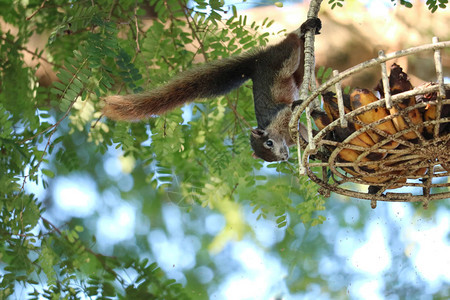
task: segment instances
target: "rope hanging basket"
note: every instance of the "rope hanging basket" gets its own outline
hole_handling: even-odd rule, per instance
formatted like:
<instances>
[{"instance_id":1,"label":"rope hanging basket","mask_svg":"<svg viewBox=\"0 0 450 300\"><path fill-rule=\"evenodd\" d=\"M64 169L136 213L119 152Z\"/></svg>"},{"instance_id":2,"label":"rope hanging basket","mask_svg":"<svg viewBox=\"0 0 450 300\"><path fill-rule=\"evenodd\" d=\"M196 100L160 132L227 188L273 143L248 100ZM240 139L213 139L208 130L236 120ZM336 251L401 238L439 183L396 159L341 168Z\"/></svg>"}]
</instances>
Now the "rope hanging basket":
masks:
<instances>
[{"instance_id":1,"label":"rope hanging basket","mask_svg":"<svg viewBox=\"0 0 450 300\"><path fill-rule=\"evenodd\" d=\"M306 174L315 182L321 186L321 193L327 196L332 192L356 198L371 200L371 206L375 209L377 201L410 202L422 201L424 208L431 201L450 197L450 84L444 84L440 50L446 48L450 48L450 41L439 42L437 38L433 38L433 43L400 51L386 55L381 50L378 58L367 61L340 73L334 70L332 78L318 88L294 111L290 126L291 135L298 140L299 148L298 154L300 174ZM395 76L410 84L406 75L399 66L388 75L386 61L396 58L415 54L427 51L434 51L434 61L438 81L413 88L395 91ZM381 65L380 100L369 90L355 89L350 96L343 94L340 81L374 65ZM306 116L307 142L300 138L298 123L303 112ZM317 103L319 94L323 102L323 111ZM326 93L333 86L336 94ZM335 104L334 110L326 109Z\"/></svg>"}]
</instances>

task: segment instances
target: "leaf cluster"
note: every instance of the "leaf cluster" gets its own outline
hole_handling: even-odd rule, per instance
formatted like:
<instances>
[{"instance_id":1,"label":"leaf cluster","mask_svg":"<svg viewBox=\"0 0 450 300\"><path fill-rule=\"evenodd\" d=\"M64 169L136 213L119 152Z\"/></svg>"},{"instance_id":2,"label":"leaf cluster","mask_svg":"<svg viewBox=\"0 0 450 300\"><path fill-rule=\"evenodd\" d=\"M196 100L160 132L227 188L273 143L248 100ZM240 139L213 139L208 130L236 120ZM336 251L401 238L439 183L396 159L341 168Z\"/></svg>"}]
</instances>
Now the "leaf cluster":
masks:
<instances>
[{"instance_id":1,"label":"leaf cluster","mask_svg":"<svg viewBox=\"0 0 450 300\"><path fill-rule=\"evenodd\" d=\"M99 254L90 249L87 242L79 236L83 226L76 226L72 229L61 230L43 217L45 207L43 200L30 193L26 187L32 182L46 189L53 177L58 176L54 163L63 165L66 172L79 169L80 165L71 138L76 136L88 140L99 147L97 151L104 152L112 143L115 136L108 133L108 127L102 125L91 131L94 115L99 110L98 97L107 93L113 86L115 77L123 78L127 88L138 91L139 81L142 77L125 49L119 45L125 41L118 37L119 30L105 10L110 2L100 1L98 6L91 6L82 1L75 1L68 5L63 1L55 1L50 5L40 7L41 1L30 1L26 3L17 2L13 5L1 2L3 20L14 26L16 33L0 31L0 170L1 245L2 269L0 298L4 299L17 293L21 286L30 291L29 299L53 298L77 299L83 296L106 298L117 297L122 298L183 299L187 298L180 285L166 279L165 274L154 264L132 260L126 263L120 259ZM47 61L57 69L57 80L50 86L40 86L34 72L41 64L29 68L24 62L24 53L29 53L35 61L43 57L43 50L29 51L27 47L31 34L49 32L46 56L53 59ZM126 269L132 269L139 275L135 281L124 280L119 273ZM118 9L128 11L129 4L121 3ZM24 20L23 15L31 15L30 21Z\"/></svg>"},{"instance_id":2,"label":"leaf cluster","mask_svg":"<svg viewBox=\"0 0 450 300\"><path fill-rule=\"evenodd\" d=\"M99 253L96 237L80 219L69 219L55 225L47 219L54 201L52 193L58 178L74 173L93 178L101 192L112 190L125 200L139 195L146 213L155 202L171 201L187 208L204 207L222 214L226 224L216 240L203 247L218 248L232 238L239 239L253 232L242 216L242 207L250 205L257 217L275 220L277 226L294 236L293 224L304 223L307 227L323 223L324 198L318 195L318 187L306 177L297 178L296 160L281 164L265 164L251 157L248 140L250 127L256 126L250 82L225 96L196 102L162 116L137 123L114 122L101 117L102 97L109 94L137 93L163 84L176 74L197 64L241 53L267 44L269 33L257 34L273 25L269 18L260 23L248 21L247 17L238 15L235 7L224 6L223 1L182 1L178 0L122 1L34 1L0 1L1 18L13 29L0 29L0 252L2 271L0 278L0 299L28 290L30 299L77 299L85 297L104 299L187 299L193 294L168 278L157 265L132 252L120 252L115 248L112 256ZM122 188L120 180L108 174L105 159L118 152L132 179L131 192ZM44 61L56 74L57 79L49 86L42 84L36 72ZM29 50L32 34L38 34L48 42L45 49ZM45 193L37 193L32 186L42 187ZM25 58L30 55L34 65ZM447 3L440 0L440 8Z\"/></svg>"},{"instance_id":3,"label":"leaf cluster","mask_svg":"<svg viewBox=\"0 0 450 300\"><path fill-rule=\"evenodd\" d=\"M426 3L428 10L433 13L437 11L439 8L442 9L446 9L448 5L448 0L427 0ZM328 3L331 7L331 9L333 9L337 7L341 7L340 8L344 6L344 0L329 0ZM407 7L407 8L411 8L413 7L413 3L407 0L391 0L396 6L397 2L401 5Z\"/></svg>"},{"instance_id":4,"label":"leaf cluster","mask_svg":"<svg viewBox=\"0 0 450 300\"><path fill-rule=\"evenodd\" d=\"M93 169L112 148L120 149L125 157L131 158L146 169L144 179L156 190L176 191L180 202L205 206L220 211L241 236L250 229L242 222L236 223L233 216L247 200L251 202L263 217L275 215L281 228L287 226L286 215L297 213L289 196L297 195L296 202L302 202L297 182L280 180L278 185L260 184L272 180L273 175L259 175L257 184L254 178L263 165L251 158L248 145L248 124L255 125L251 88L247 85L227 96L187 107L191 116L185 118L179 109L162 117L139 123L122 123L101 119L101 97L110 93L135 93L162 84L175 74L193 65L198 60L209 61L266 45L268 34L258 35L258 31L273 24L267 19L260 24L252 23L232 9L233 16L223 21L224 8L222 1L198 1L189 8L184 1L150 1L149 7L155 15L145 30L142 17L146 12L134 1L96 1L95 6L88 1L54 2L29 1L7 6L1 1L3 19L15 28L15 33L0 31L0 168L5 171L0 175L1 211L1 253L4 272L1 276L1 299L19 293L21 286L28 290L30 298L54 298L77 299L81 297L118 298L182 299L187 297L180 285L166 279L165 275L154 263L140 262L139 258L110 257L96 252L96 238L79 224L55 225L45 218L48 198L32 194L29 189L30 183L51 190L53 181L61 175ZM57 79L49 86L41 85L35 73L43 61L54 68ZM34 51L28 50L31 34L40 34L48 39L47 48ZM132 270L138 276L131 281L120 274L126 270ZM27 52L36 63L30 66L24 63ZM98 156L86 157L90 150L98 152ZM284 173L293 173L289 168Z\"/></svg>"}]
</instances>

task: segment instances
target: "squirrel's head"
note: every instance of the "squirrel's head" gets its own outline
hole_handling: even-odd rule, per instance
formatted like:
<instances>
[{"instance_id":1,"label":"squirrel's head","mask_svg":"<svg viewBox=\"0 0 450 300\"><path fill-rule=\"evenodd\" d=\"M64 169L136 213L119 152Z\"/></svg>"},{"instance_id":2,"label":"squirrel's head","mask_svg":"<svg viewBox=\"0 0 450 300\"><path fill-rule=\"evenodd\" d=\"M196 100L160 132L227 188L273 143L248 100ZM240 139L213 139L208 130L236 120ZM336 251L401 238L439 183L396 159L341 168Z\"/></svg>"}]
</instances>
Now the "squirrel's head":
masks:
<instances>
[{"instance_id":1,"label":"squirrel's head","mask_svg":"<svg viewBox=\"0 0 450 300\"><path fill-rule=\"evenodd\" d=\"M257 129L252 129L250 138L251 146L254 151L253 156L256 158L260 158L264 160L269 162L278 161L286 161L289 157L289 149L284 138L281 134L274 134L268 131L262 129L256 128Z\"/></svg>"}]
</instances>

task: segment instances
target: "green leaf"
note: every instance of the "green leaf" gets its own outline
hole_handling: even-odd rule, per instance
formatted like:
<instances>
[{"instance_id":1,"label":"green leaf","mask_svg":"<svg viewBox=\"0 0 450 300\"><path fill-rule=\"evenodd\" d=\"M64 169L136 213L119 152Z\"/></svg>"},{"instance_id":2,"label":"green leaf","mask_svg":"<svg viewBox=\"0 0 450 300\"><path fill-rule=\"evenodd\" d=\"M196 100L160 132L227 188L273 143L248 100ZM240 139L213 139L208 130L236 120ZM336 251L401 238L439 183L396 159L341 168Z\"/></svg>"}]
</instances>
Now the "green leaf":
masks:
<instances>
[{"instance_id":1,"label":"green leaf","mask_svg":"<svg viewBox=\"0 0 450 300\"><path fill-rule=\"evenodd\" d=\"M53 171L46 169L42 169L42 173L48 177L53 178L54 178L55 175Z\"/></svg>"},{"instance_id":2,"label":"green leaf","mask_svg":"<svg viewBox=\"0 0 450 300\"><path fill-rule=\"evenodd\" d=\"M73 76L73 75L66 70L64 69L60 69L60 71L57 75L57 77L61 79L62 82L69 83L71 80Z\"/></svg>"},{"instance_id":3,"label":"green leaf","mask_svg":"<svg viewBox=\"0 0 450 300\"><path fill-rule=\"evenodd\" d=\"M317 78L322 79L325 68L324 66L320 66L317 72Z\"/></svg>"},{"instance_id":4,"label":"green leaf","mask_svg":"<svg viewBox=\"0 0 450 300\"><path fill-rule=\"evenodd\" d=\"M61 82L55 81L54 80L53 84L56 88L62 91L64 91L66 89L66 85L62 84Z\"/></svg>"}]
</instances>

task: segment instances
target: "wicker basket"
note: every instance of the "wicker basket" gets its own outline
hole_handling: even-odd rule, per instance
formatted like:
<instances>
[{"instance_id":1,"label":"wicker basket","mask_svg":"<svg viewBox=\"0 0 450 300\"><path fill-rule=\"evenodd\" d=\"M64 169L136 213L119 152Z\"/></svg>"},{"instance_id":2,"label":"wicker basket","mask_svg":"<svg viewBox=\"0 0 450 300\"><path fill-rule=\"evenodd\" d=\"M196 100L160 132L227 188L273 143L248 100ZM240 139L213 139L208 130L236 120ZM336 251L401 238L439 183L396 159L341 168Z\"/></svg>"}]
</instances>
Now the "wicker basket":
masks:
<instances>
[{"instance_id":1,"label":"wicker basket","mask_svg":"<svg viewBox=\"0 0 450 300\"><path fill-rule=\"evenodd\" d=\"M408 121L407 113L415 108L423 110L426 106L435 105L439 116L443 105L450 105L450 99L445 99L445 91L450 89L450 84L444 84L441 60L440 49L450 48L450 41L438 42L437 38L433 38L433 43L400 51L386 55L380 50L379 57L353 67L339 74L335 71L332 78L318 88L295 111L290 126L291 134L298 138L299 150L300 174L306 174L315 182L321 186L321 193L328 197L332 192L356 198L371 200L371 206L375 209L377 201L410 202L421 201L425 208L431 200L450 198L450 116L440 117L417 124L409 123L410 127L389 136L374 127L387 119L393 119L399 115L390 115L376 122L364 125L341 143L329 139L329 133L337 127L346 128L349 121L355 122L356 116L378 107L390 108L406 98L433 93L437 95L433 101L418 103L398 112ZM386 66L386 61L396 58L415 54L426 51L433 51L438 83L425 85L403 93L391 96ZM385 98L345 114L341 85L342 80L374 65L380 65ZM318 132L312 129L311 107L317 107L318 96L335 86L339 109L339 118ZM370 129L384 136L384 140L368 148L363 148L347 143L353 138ZM361 153L354 162L344 162L338 159L338 154L343 149L352 149ZM300 117L305 112L309 143L299 140L298 125ZM385 153L385 158L378 161L364 161L364 157L372 152ZM381 182L366 181L368 177L379 177L389 173L389 179ZM409 131L415 132L418 138L413 142L401 137ZM383 144L388 141L396 141L400 146L394 149L384 149ZM364 166L377 164L377 172L368 173ZM426 127L433 127L431 136L422 135ZM360 176L346 172L346 168L357 171Z\"/></svg>"}]
</instances>

